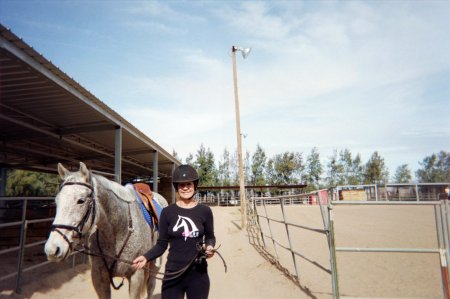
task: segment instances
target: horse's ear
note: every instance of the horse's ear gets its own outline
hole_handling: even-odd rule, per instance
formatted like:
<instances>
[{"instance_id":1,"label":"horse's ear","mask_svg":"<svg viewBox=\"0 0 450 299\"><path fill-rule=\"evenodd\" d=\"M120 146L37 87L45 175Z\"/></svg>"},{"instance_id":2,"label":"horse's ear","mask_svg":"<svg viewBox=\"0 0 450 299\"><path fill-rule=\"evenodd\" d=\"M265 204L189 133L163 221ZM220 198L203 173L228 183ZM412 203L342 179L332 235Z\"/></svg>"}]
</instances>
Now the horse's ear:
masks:
<instances>
[{"instance_id":1,"label":"horse's ear","mask_svg":"<svg viewBox=\"0 0 450 299\"><path fill-rule=\"evenodd\" d=\"M82 177L89 178L89 171L86 165L82 162L80 162L80 167L79 169L81 173L84 176Z\"/></svg>"},{"instance_id":2,"label":"horse's ear","mask_svg":"<svg viewBox=\"0 0 450 299\"><path fill-rule=\"evenodd\" d=\"M60 163L59 162L57 166L58 172L62 180L66 180L65 179L68 175L70 172Z\"/></svg>"}]
</instances>

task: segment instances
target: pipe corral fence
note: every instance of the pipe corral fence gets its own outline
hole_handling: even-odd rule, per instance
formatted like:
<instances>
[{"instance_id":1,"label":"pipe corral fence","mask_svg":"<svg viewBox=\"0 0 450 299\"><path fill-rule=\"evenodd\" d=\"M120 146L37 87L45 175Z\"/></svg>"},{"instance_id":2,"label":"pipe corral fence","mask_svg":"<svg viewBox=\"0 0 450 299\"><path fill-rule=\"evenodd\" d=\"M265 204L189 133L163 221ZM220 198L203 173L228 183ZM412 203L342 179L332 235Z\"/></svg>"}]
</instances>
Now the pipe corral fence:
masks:
<instances>
[{"instance_id":1,"label":"pipe corral fence","mask_svg":"<svg viewBox=\"0 0 450 299\"><path fill-rule=\"evenodd\" d=\"M339 280L336 254L340 252L371 252L416 253L433 254L438 256L441 267L442 285L444 297L448 298L449 237L449 203L438 190L449 184L419 184L410 186L414 193L404 191L395 193L395 188L405 188L405 185L391 186L364 185L360 186L339 186L330 190L320 190L309 193L262 197L249 197L247 211L247 229L249 233L249 241L267 258L295 282L302 276L301 270L298 266L297 257L310 262L331 277L332 294L334 298L339 298ZM437 248L383 248L335 247L333 207L345 205L362 205L433 206L435 212ZM0 258L2 265L0 272L0 288L14 286L15 292L20 293L25 276L39 268L56 264L46 260L43 247L47 239L51 224L54 219L55 207L54 197L0 197ZM293 227L322 235L326 237L329 254L329 265L325 266L314 262L291 245L292 234L289 229ZM319 206L322 222L322 227L311 227L287 221L285 215L288 206ZM220 206L240 206L238 192L232 193L197 195L197 200L204 204ZM274 235L271 228L274 223L284 226L288 245L283 245ZM65 263L66 268L87 262L86 256L75 253ZM291 258L292 270L288 270L289 266L282 263L278 254L279 250L287 250ZM271 217L267 207L280 207L282 217L278 219ZM357 190L356 194L365 195L359 198L341 191L352 191ZM260 226L264 220L269 230L265 231ZM267 250L270 245L273 249L273 254ZM260 207L265 213L257 212ZM429 187L437 189L430 192Z\"/></svg>"},{"instance_id":2,"label":"pipe corral fence","mask_svg":"<svg viewBox=\"0 0 450 299\"><path fill-rule=\"evenodd\" d=\"M54 197L0 197L0 258L2 266L2 270L0 270L0 282L1 290L5 289L9 289L13 286L16 293L21 293L21 290L25 275L36 269L53 264L58 270L62 266L46 260L44 249L44 245L46 241L50 230L50 226L54 219L55 208ZM79 256L79 253L73 253L71 257L66 261L64 266L73 267L78 264L87 262L85 255Z\"/></svg>"},{"instance_id":3,"label":"pipe corral fence","mask_svg":"<svg viewBox=\"0 0 450 299\"><path fill-rule=\"evenodd\" d=\"M442 296L449 299L449 221L449 200L439 192L425 192L422 197L419 191L430 186L439 190L449 184L415 184L411 187L418 193L411 196L395 197L388 193L387 186L380 187L375 185L355 186L342 186L328 190L320 190L305 194L270 197L250 197L247 203L247 225L250 241L255 248L287 276L296 283L300 285L300 278L304 274L299 267L299 259L304 260L327 273L331 280L331 293L334 298L340 298L339 279L339 265L337 261L337 254L345 252L362 253L430 254L436 256L436 266L441 276ZM368 207L373 206L427 206L433 208L437 246L424 248L366 247L336 247L335 242L335 224L334 209L338 206L349 206L356 205ZM298 248L293 247L292 241L294 228L299 229L326 236L329 254L329 265L324 266L314 261L304 254L300 253ZM295 205L319 205L322 221L322 227L312 227L298 224L286 219L286 210ZM352 195L345 198L338 192L343 190L362 190L358 196ZM276 225L284 226L285 236L275 235L272 228ZM285 250L291 257L290 263L280 259L280 250ZM273 208L280 206L281 216L277 217L272 216ZM280 239L288 240L283 243ZM384 192L385 196L381 196Z\"/></svg>"}]
</instances>

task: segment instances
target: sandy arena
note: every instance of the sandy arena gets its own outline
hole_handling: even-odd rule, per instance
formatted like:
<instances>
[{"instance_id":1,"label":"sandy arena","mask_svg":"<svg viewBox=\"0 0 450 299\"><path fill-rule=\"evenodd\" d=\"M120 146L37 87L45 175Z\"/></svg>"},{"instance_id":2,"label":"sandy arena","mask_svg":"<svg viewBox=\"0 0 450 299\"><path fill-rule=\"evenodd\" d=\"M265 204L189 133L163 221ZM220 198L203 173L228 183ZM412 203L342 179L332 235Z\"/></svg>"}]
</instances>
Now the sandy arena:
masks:
<instances>
[{"instance_id":1,"label":"sandy arena","mask_svg":"<svg viewBox=\"0 0 450 299\"><path fill-rule=\"evenodd\" d=\"M299 285L290 280L272 264L259 254L249 242L249 232L240 229L240 209L236 207L219 208L213 206L217 244L221 244L220 251L228 264L228 272L224 273L222 261L217 257L209 260L209 268L211 283L210 299L245 298L332 298L330 269L328 247L325 235L307 230L296 228L289 228L292 244L295 251L301 254L303 258L297 257L297 269L300 276ZM443 298L439 258L438 254L412 253L350 253L338 252L337 257L340 293L341 297L360 298ZM433 206L339 206L334 209L335 214L336 246L344 247L437 248ZM89 269L85 264L43 277L36 277L35 281L25 284L21 295L13 294L9 291L2 291L0 298L10 299L23 298L43 299L70 298L96 298L95 292L91 282ZM314 228L323 228L319 206L291 206L286 209L287 221ZM283 266L295 273L291 253L279 247L277 253ZM281 244L288 245L285 225L272 223L271 230ZM127 298L127 285L113 292L112 298ZM281 218L280 206L273 206L268 209L271 217ZM265 234L270 234L266 219L260 219ZM154 298L160 298L160 284L158 281ZM267 249L275 255L272 243L266 240ZM264 210L260 208L259 212L264 214Z\"/></svg>"}]
</instances>

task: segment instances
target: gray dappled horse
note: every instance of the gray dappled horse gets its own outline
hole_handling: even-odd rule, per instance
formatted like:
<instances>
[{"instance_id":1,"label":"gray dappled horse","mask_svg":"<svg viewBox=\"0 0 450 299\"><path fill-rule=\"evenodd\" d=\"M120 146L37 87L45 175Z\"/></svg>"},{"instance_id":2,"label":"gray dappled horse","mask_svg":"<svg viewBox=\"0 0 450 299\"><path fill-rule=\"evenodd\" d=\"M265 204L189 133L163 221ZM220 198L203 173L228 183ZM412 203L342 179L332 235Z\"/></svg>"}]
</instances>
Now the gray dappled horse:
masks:
<instances>
[{"instance_id":1,"label":"gray dappled horse","mask_svg":"<svg viewBox=\"0 0 450 299\"><path fill-rule=\"evenodd\" d=\"M149 276L149 272L141 269L136 271L129 262L148 251L156 242L157 234L144 219L139 204L136 200L134 190L95 174L89 171L84 163L80 162L80 169L76 172L71 172L58 163L58 171L63 181L60 191L56 197L56 214L49 237L45 245L45 251L49 261L64 261L76 247L84 246L90 253L92 282L99 298L111 298L110 283L115 287L112 277L119 277L126 278L129 282L129 292L130 298L139 298L147 289L147 298L151 298L155 285L155 278ZM154 192L154 197L162 207L167 206L167 201L160 195ZM157 271L160 264L150 263L150 269Z\"/></svg>"}]
</instances>

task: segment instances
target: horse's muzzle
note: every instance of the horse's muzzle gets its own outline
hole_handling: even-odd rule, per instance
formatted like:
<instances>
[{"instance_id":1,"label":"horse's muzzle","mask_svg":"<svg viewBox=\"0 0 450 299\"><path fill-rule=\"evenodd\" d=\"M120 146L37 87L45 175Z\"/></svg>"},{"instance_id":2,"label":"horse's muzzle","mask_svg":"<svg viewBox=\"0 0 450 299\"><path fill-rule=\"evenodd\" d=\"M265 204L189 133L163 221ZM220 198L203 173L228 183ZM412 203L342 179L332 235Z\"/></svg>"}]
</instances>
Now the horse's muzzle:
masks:
<instances>
[{"instance_id":1,"label":"horse's muzzle","mask_svg":"<svg viewBox=\"0 0 450 299\"><path fill-rule=\"evenodd\" d=\"M54 262L59 262L64 260L70 255L71 251L71 247L69 243L68 243L57 234L55 232L51 232L49 238L45 244L45 248L44 249L48 260Z\"/></svg>"}]
</instances>

